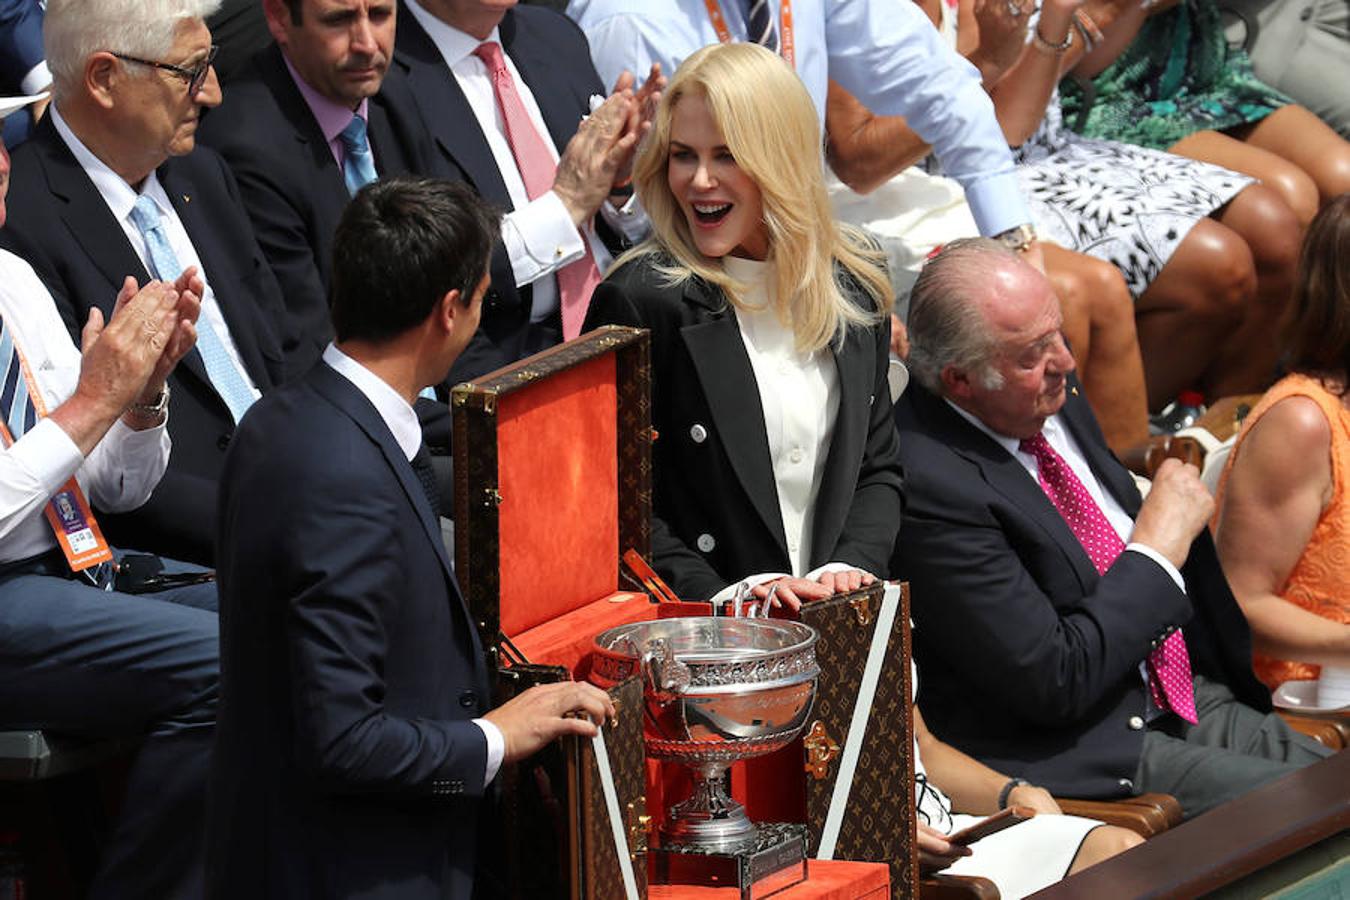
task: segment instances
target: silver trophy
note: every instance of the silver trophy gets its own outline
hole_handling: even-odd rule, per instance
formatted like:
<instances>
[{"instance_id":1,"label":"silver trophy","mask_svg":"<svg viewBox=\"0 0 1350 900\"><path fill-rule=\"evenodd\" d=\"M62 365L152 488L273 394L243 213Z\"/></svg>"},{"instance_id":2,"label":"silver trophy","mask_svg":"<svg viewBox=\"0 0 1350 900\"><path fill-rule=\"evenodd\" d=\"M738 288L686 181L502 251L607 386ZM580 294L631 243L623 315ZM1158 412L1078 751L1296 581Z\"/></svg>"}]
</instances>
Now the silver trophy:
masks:
<instances>
[{"instance_id":1,"label":"silver trophy","mask_svg":"<svg viewBox=\"0 0 1350 900\"><path fill-rule=\"evenodd\" d=\"M679 854L740 860L741 880L752 880L805 858L804 829L797 825L757 827L725 790L725 771L733 762L770 753L787 745L802 731L812 707L819 671L814 654L817 632L802 623L762 618L692 617L639 622L608 630L596 637L591 680L606 689L638 673L644 680L646 754L650 757L689 765L696 785L690 798L673 806L660 834L662 847ZM693 866L707 875L716 866L705 863ZM698 877L678 877L671 880L700 881ZM677 868L689 870L688 862L678 862Z\"/></svg>"}]
</instances>

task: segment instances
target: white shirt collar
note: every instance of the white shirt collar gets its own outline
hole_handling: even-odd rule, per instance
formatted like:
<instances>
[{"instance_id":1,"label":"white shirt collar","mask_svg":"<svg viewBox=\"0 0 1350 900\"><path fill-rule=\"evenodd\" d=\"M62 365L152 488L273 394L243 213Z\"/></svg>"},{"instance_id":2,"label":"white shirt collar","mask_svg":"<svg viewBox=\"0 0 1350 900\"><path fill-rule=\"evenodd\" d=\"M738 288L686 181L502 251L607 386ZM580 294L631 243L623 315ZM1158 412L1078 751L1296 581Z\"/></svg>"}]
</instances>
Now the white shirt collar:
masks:
<instances>
[{"instance_id":1,"label":"white shirt collar","mask_svg":"<svg viewBox=\"0 0 1350 900\"><path fill-rule=\"evenodd\" d=\"M81 141L61 115L54 103L50 109L55 128L93 184L109 209L120 223L128 218L139 195L125 180L100 159ZM140 193L151 197L159 208L161 215L173 215L173 210L166 194L158 181L156 172L152 171L144 182Z\"/></svg>"},{"instance_id":2,"label":"white shirt collar","mask_svg":"<svg viewBox=\"0 0 1350 900\"><path fill-rule=\"evenodd\" d=\"M338 349L335 344L330 343L323 353L323 361L353 384L373 405L391 432L407 459L411 460L417 453L422 443L421 428L415 412L405 399L386 382L367 368Z\"/></svg>"},{"instance_id":3,"label":"white shirt collar","mask_svg":"<svg viewBox=\"0 0 1350 900\"><path fill-rule=\"evenodd\" d=\"M500 44L499 29L495 26L486 39L481 40L446 23L429 12L414 0L403 0L403 7L413 16L426 32L442 56L446 64L452 68L469 56L481 43L494 42Z\"/></svg>"}]
</instances>

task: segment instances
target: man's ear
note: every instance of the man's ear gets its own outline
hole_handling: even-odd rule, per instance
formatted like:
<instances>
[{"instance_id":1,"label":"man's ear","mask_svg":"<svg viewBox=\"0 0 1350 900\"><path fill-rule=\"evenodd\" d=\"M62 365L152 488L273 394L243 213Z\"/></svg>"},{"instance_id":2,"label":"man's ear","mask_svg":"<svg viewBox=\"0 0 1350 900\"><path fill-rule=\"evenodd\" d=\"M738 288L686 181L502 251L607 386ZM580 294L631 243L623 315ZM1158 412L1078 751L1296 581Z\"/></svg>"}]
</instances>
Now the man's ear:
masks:
<instances>
[{"instance_id":1,"label":"man's ear","mask_svg":"<svg viewBox=\"0 0 1350 900\"><path fill-rule=\"evenodd\" d=\"M289 9L283 0L263 0L262 5L264 15L269 32L278 45L284 48L287 44L288 35L287 28L295 24L292 20Z\"/></svg>"},{"instance_id":2,"label":"man's ear","mask_svg":"<svg viewBox=\"0 0 1350 900\"><path fill-rule=\"evenodd\" d=\"M459 317L467 310L461 303L461 293L459 289L453 289L444 295L438 303L436 309L436 315L441 328L447 333L451 333L460 322Z\"/></svg>"},{"instance_id":3,"label":"man's ear","mask_svg":"<svg viewBox=\"0 0 1350 900\"><path fill-rule=\"evenodd\" d=\"M120 79L127 77L126 66L109 52L100 51L91 55L85 62L83 84L85 90L97 104L105 109L111 109L114 105L113 89Z\"/></svg>"},{"instance_id":4,"label":"man's ear","mask_svg":"<svg viewBox=\"0 0 1350 900\"><path fill-rule=\"evenodd\" d=\"M954 365L947 365L941 370L939 378L945 395L955 399L970 399L972 386L970 374Z\"/></svg>"}]
</instances>

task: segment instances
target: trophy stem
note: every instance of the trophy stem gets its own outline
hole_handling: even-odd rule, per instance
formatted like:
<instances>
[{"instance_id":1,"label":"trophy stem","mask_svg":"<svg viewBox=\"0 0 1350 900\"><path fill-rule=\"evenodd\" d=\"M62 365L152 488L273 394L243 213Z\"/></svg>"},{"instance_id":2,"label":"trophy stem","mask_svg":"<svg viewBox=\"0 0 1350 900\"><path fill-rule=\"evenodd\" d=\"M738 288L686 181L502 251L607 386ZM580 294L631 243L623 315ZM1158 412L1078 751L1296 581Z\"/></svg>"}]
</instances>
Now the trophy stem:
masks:
<instances>
[{"instance_id":1,"label":"trophy stem","mask_svg":"<svg viewBox=\"0 0 1350 900\"><path fill-rule=\"evenodd\" d=\"M743 806L728 795L725 786L727 763L710 762L692 766L695 783L693 792L689 798L671 808L668 823L660 830L664 839L677 843L697 845L712 848L724 848L753 841L757 830L745 813Z\"/></svg>"}]
</instances>

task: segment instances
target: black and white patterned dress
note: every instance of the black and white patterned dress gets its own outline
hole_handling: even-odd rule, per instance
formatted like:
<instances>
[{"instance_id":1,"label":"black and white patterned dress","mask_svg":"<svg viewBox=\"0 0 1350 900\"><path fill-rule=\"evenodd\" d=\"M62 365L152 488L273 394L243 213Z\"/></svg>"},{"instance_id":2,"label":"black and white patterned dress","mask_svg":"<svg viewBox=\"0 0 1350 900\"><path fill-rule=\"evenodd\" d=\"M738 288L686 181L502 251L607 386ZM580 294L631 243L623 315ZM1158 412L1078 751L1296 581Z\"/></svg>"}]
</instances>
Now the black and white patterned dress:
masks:
<instances>
[{"instance_id":1,"label":"black and white patterned dress","mask_svg":"<svg viewBox=\"0 0 1350 900\"><path fill-rule=\"evenodd\" d=\"M1035 134L1015 152L1019 177L1041 237L1067 248L1108 261L1121 270L1131 292L1136 298L1150 285L1194 224L1231 200L1255 179L1218 166L1135 145L1082 137L1062 127L1057 94L1052 98L1045 117Z\"/></svg>"}]
</instances>

